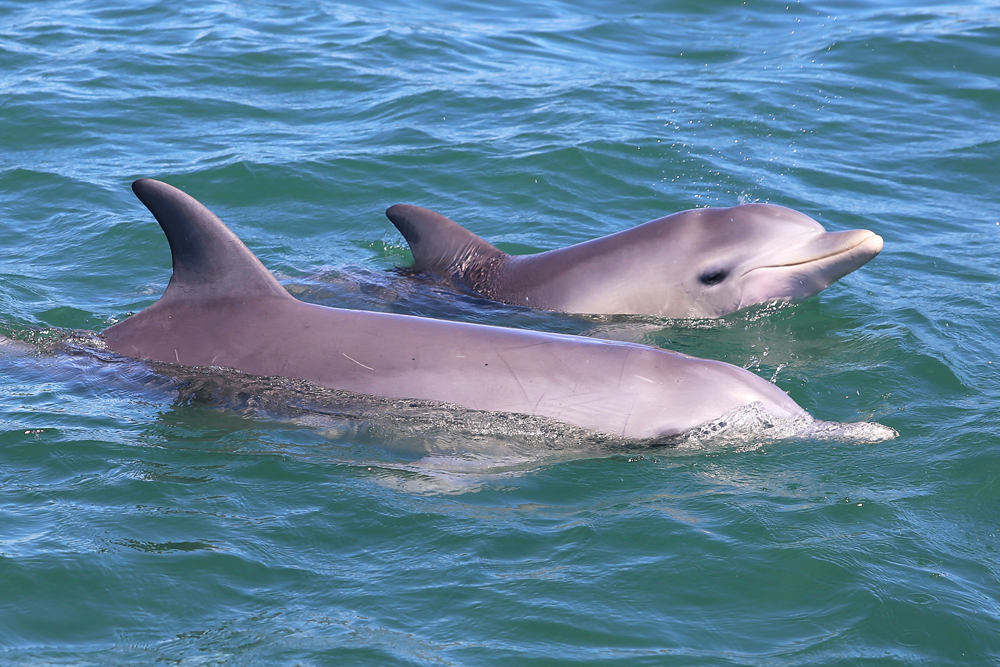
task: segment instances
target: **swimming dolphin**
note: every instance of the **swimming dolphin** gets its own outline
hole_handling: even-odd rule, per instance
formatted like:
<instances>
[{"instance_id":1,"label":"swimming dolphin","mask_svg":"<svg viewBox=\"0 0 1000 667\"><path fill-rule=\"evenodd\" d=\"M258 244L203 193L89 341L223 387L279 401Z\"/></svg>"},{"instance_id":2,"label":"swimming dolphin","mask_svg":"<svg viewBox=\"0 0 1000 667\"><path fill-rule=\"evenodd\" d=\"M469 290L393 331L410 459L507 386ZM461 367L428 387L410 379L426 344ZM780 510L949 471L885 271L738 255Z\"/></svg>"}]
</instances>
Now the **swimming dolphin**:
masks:
<instances>
[{"instance_id":1,"label":"swimming dolphin","mask_svg":"<svg viewBox=\"0 0 1000 667\"><path fill-rule=\"evenodd\" d=\"M814 295L875 257L883 247L883 239L867 229L828 233L818 222L794 210L771 204L749 204L726 208L693 209L665 217L604 237L539 254L510 256L444 216L414 205L393 205L385 213L408 242L415 260L412 268L450 276L469 289L489 299L513 305L575 313L608 314L647 314L673 318L716 318L754 304L801 299Z\"/></svg>"},{"instance_id":2,"label":"swimming dolphin","mask_svg":"<svg viewBox=\"0 0 1000 667\"><path fill-rule=\"evenodd\" d=\"M291 296L242 242L202 204L174 187L144 178L133 183L133 191L161 225L172 251L173 273L163 297L153 305L103 331L110 349L128 357L195 366L220 366L262 376L278 376L306 380L325 387L370 395L438 401L476 410L510 412L550 418L602 433L638 439L655 439L675 434L715 419L736 408L756 403L777 417L803 417L807 414L778 387L739 367L641 345L392 314L337 309L304 303Z\"/></svg>"}]
</instances>

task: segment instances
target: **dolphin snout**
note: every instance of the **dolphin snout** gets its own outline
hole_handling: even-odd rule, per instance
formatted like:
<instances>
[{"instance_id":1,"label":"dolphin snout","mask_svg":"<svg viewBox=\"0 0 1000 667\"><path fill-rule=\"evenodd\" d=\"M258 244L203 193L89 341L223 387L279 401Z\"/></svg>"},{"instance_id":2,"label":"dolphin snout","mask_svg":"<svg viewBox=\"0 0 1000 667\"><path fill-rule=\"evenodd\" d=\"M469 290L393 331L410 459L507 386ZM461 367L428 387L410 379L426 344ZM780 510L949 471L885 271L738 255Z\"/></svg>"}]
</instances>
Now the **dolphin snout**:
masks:
<instances>
[{"instance_id":1,"label":"dolphin snout","mask_svg":"<svg viewBox=\"0 0 1000 667\"><path fill-rule=\"evenodd\" d=\"M817 245L817 251L827 247L829 251L822 256L809 261L817 261L845 253L850 253L858 258L865 257L864 261L859 266L875 257L883 248L883 238L870 230L860 229L837 232L828 232L823 235Z\"/></svg>"},{"instance_id":2,"label":"dolphin snout","mask_svg":"<svg viewBox=\"0 0 1000 667\"><path fill-rule=\"evenodd\" d=\"M878 254L883 246L883 238L869 230L860 229L837 232L824 232L784 246L774 253L766 263L750 268L748 272L761 269L792 267L807 264L817 264L817 269L822 265L847 261L851 268L837 276L834 280L858 268Z\"/></svg>"},{"instance_id":3,"label":"dolphin snout","mask_svg":"<svg viewBox=\"0 0 1000 667\"><path fill-rule=\"evenodd\" d=\"M741 297L740 308L773 300L802 299L816 294L844 276L858 269L877 255L883 248L883 238L869 230L851 230L839 232L826 232L785 246L771 255L765 263L748 269L744 275L747 281Z\"/></svg>"},{"instance_id":4,"label":"dolphin snout","mask_svg":"<svg viewBox=\"0 0 1000 667\"><path fill-rule=\"evenodd\" d=\"M863 240L858 246L860 251L869 253L871 258L873 258L880 253L883 248L884 242L882 237L870 231L871 236Z\"/></svg>"}]
</instances>

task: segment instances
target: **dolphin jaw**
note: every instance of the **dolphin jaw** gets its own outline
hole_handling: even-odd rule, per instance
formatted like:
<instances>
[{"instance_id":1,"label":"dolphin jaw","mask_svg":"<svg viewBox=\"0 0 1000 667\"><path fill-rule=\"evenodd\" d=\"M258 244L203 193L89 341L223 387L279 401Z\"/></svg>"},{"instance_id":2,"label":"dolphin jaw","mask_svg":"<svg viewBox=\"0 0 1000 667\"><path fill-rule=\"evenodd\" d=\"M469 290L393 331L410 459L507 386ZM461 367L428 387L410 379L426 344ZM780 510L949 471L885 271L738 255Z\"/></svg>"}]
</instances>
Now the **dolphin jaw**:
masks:
<instances>
[{"instance_id":1,"label":"dolphin jaw","mask_svg":"<svg viewBox=\"0 0 1000 667\"><path fill-rule=\"evenodd\" d=\"M874 257L882 250L884 241L881 237L868 230L853 230L849 232L827 233L822 235L822 239L837 234L851 234L845 239L848 243L837 247L820 251L822 254L811 256L801 260L757 266L747 269L743 274L744 276L754 271L772 268L785 268L818 262L850 253L858 258L865 257L862 261L849 271L844 273L840 277L851 271L855 270Z\"/></svg>"},{"instance_id":2,"label":"dolphin jaw","mask_svg":"<svg viewBox=\"0 0 1000 667\"><path fill-rule=\"evenodd\" d=\"M883 248L883 238L868 230L853 230L846 232L826 233L804 245L792 248L787 246L776 253L780 255L788 252L791 256L788 261L755 266L742 273L741 279L747 282L742 292L738 308L743 308L765 302L802 300L818 293L842 277L858 269L877 255Z\"/></svg>"}]
</instances>

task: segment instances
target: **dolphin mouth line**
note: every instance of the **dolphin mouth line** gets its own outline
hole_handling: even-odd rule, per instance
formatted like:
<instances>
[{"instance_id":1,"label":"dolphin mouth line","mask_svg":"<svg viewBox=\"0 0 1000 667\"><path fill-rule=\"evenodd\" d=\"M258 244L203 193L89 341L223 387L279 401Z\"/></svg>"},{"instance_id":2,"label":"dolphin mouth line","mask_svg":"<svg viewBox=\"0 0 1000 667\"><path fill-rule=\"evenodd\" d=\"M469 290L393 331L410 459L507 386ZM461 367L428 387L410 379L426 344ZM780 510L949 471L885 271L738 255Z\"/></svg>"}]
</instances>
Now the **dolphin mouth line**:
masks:
<instances>
[{"instance_id":1,"label":"dolphin mouth line","mask_svg":"<svg viewBox=\"0 0 1000 667\"><path fill-rule=\"evenodd\" d=\"M801 261L774 265L760 266L752 268L742 274L744 276L754 271L763 269L774 268L784 268L803 265L820 261L848 253L861 245L878 236L878 235L871 231L870 234L848 248L817 257L812 258Z\"/></svg>"}]
</instances>

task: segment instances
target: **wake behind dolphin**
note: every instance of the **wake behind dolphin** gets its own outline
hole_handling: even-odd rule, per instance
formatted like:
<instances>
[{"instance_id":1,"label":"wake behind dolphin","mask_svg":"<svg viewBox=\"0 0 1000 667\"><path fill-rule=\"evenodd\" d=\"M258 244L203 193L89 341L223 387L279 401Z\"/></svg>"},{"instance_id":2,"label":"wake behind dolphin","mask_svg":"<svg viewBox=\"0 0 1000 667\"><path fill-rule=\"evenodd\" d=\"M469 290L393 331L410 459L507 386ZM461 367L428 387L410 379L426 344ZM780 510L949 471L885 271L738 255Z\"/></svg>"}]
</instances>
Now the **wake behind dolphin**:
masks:
<instances>
[{"instance_id":1,"label":"wake behind dolphin","mask_svg":"<svg viewBox=\"0 0 1000 667\"><path fill-rule=\"evenodd\" d=\"M260 376L280 376L359 394L450 403L471 410L518 414L549 419L612 436L642 440L666 438L715 419L735 409L755 403L776 418L806 417L806 412L776 386L743 369L722 362L706 360L641 345L408 316L328 308L300 302L290 295L239 239L205 207L178 188L144 178L133 183L133 190L162 226L172 251L173 275L161 300L104 332L109 348L125 356L190 366L218 366Z\"/></svg>"},{"instance_id":2,"label":"wake behind dolphin","mask_svg":"<svg viewBox=\"0 0 1000 667\"><path fill-rule=\"evenodd\" d=\"M871 444L896 437L895 430L870 421L842 424L801 417L776 418L755 404L739 407L707 423L671 437L646 442L602 434L546 418L498 412L479 412L434 402L360 395L281 377L260 377L220 368L203 368L129 359L108 351L103 335L88 331L14 329L15 340L0 334L0 371L18 384L41 387L47 396L106 394L106 408L117 419L183 424L184 432L205 427L278 431L281 451L334 465L366 466L379 484L419 494L466 493L564 461L615 456L635 461L722 451L750 451L784 442L789 444L830 440L845 444ZM256 437L223 446L256 451L260 441ZM240 425L240 418L269 423Z\"/></svg>"},{"instance_id":3,"label":"wake behind dolphin","mask_svg":"<svg viewBox=\"0 0 1000 667\"><path fill-rule=\"evenodd\" d=\"M409 243L414 257L414 269L449 276L471 290L494 301L546 310L594 314L645 314L673 318L716 318L755 304L808 298L869 261L882 250L883 239L867 229L828 233L819 223L794 210L770 204L750 204L727 208L705 208L681 212L611 235L560 249L532 255L510 256L444 216L418 206L394 205L385 214Z\"/></svg>"}]
</instances>

